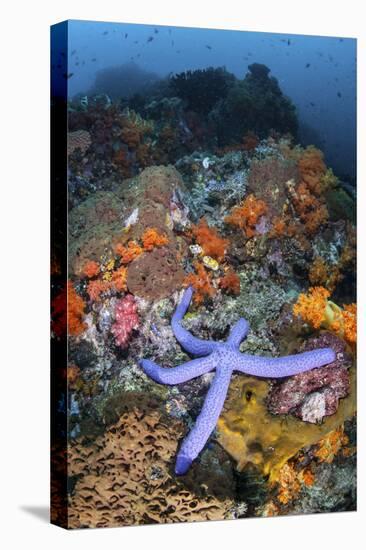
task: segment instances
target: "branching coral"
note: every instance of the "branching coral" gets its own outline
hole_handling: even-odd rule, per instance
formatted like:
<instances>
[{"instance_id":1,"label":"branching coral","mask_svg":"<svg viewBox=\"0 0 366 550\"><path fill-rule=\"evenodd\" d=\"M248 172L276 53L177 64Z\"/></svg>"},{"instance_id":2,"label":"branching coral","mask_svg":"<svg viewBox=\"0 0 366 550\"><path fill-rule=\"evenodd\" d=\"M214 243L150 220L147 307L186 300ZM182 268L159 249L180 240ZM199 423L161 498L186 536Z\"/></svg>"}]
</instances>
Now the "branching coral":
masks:
<instances>
[{"instance_id":1,"label":"branching coral","mask_svg":"<svg viewBox=\"0 0 366 550\"><path fill-rule=\"evenodd\" d=\"M118 301L115 310L115 322L112 326L111 330L115 338L116 344L122 348L126 348L127 346L133 331L137 329L139 325L139 319L137 311L137 305L134 298L131 294L129 294Z\"/></svg>"},{"instance_id":2,"label":"branching coral","mask_svg":"<svg viewBox=\"0 0 366 550\"><path fill-rule=\"evenodd\" d=\"M220 260L224 258L227 249L229 245L229 240L221 238L215 228L209 227L205 218L201 218L198 224L192 227L192 232L194 236L197 243L201 246L203 250L206 255Z\"/></svg>"},{"instance_id":3,"label":"branching coral","mask_svg":"<svg viewBox=\"0 0 366 550\"><path fill-rule=\"evenodd\" d=\"M155 228L148 228L143 234L141 238L142 239L143 247L146 251L151 251L153 248L163 246L169 243L169 240L166 235L159 234Z\"/></svg>"},{"instance_id":4,"label":"branching coral","mask_svg":"<svg viewBox=\"0 0 366 550\"><path fill-rule=\"evenodd\" d=\"M343 310L333 302L329 300L330 292L323 287L312 287L307 294L300 294L297 301L293 307L293 313L302 317L303 320L308 323L316 329L325 328L332 330L339 336L345 339L348 343L353 344L356 342L357 332L357 319L356 304L345 305Z\"/></svg>"},{"instance_id":5,"label":"branching coral","mask_svg":"<svg viewBox=\"0 0 366 550\"><path fill-rule=\"evenodd\" d=\"M244 234L249 238L253 237L256 233L256 225L262 216L267 213L268 208L265 202L260 199L256 199L254 195L250 194L240 205L233 207L230 215L225 218L225 221L230 224L238 227L243 230Z\"/></svg>"},{"instance_id":6,"label":"branching coral","mask_svg":"<svg viewBox=\"0 0 366 550\"><path fill-rule=\"evenodd\" d=\"M211 298L216 292L216 288L212 284L212 279L202 263L195 261L194 266L196 273L191 273L186 276L184 283L187 287L188 286L192 285L195 290L193 298L194 303L198 305L204 302L205 298Z\"/></svg>"}]
</instances>

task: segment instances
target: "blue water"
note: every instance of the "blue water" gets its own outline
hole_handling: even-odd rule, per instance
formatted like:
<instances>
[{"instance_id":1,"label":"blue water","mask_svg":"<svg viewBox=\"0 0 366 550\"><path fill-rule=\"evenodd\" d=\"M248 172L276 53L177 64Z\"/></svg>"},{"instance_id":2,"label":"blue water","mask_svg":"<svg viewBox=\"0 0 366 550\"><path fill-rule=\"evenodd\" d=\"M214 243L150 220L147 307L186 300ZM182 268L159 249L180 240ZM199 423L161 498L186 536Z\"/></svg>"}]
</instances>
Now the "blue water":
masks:
<instances>
[{"instance_id":1,"label":"blue water","mask_svg":"<svg viewBox=\"0 0 366 550\"><path fill-rule=\"evenodd\" d=\"M271 70L271 75L276 77L283 92L290 97L296 107L300 126L299 137L302 144L314 144L323 150L327 164L339 175L356 178L356 40L352 38L312 36L204 29L82 21L70 21L68 29L68 75L68 96L91 91L97 72L106 68L132 62L142 69L161 77L191 69L224 66L238 78L243 78L248 70L248 65L255 62L267 65Z\"/></svg>"}]
</instances>

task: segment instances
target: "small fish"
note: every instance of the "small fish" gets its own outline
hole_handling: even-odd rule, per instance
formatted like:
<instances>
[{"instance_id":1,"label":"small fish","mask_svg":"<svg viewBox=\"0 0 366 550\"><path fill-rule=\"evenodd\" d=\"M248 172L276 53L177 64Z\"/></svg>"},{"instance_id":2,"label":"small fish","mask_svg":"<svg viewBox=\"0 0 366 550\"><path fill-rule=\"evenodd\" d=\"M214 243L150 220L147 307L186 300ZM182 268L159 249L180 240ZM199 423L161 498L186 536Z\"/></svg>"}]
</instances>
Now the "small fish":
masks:
<instances>
[{"instance_id":1,"label":"small fish","mask_svg":"<svg viewBox=\"0 0 366 550\"><path fill-rule=\"evenodd\" d=\"M149 36L147 40L147 42L149 42L153 41L154 37L153 36Z\"/></svg>"},{"instance_id":2,"label":"small fish","mask_svg":"<svg viewBox=\"0 0 366 550\"><path fill-rule=\"evenodd\" d=\"M138 40L136 40L135 39L134 44L138 44Z\"/></svg>"},{"instance_id":3,"label":"small fish","mask_svg":"<svg viewBox=\"0 0 366 550\"><path fill-rule=\"evenodd\" d=\"M67 79L71 78L74 74L75 73L64 73L63 76L66 80Z\"/></svg>"},{"instance_id":4,"label":"small fish","mask_svg":"<svg viewBox=\"0 0 366 550\"><path fill-rule=\"evenodd\" d=\"M339 38L339 42L343 42L345 40L343 38Z\"/></svg>"},{"instance_id":5,"label":"small fish","mask_svg":"<svg viewBox=\"0 0 366 550\"><path fill-rule=\"evenodd\" d=\"M168 31L170 35L172 31L172 30L169 28Z\"/></svg>"},{"instance_id":6,"label":"small fish","mask_svg":"<svg viewBox=\"0 0 366 550\"><path fill-rule=\"evenodd\" d=\"M65 57L65 52L61 51L63 52L60 52L60 55L63 57Z\"/></svg>"},{"instance_id":7,"label":"small fish","mask_svg":"<svg viewBox=\"0 0 366 550\"><path fill-rule=\"evenodd\" d=\"M140 53L136 55L138 56L135 57L139 58L141 54Z\"/></svg>"},{"instance_id":8,"label":"small fish","mask_svg":"<svg viewBox=\"0 0 366 550\"><path fill-rule=\"evenodd\" d=\"M174 41L173 39L171 43L172 47L174 47Z\"/></svg>"},{"instance_id":9,"label":"small fish","mask_svg":"<svg viewBox=\"0 0 366 550\"><path fill-rule=\"evenodd\" d=\"M333 62L333 58L329 53L328 57L330 62Z\"/></svg>"},{"instance_id":10,"label":"small fish","mask_svg":"<svg viewBox=\"0 0 366 550\"><path fill-rule=\"evenodd\" d=\"M71 56L75 55L76 51L75 49L71 52L70 56Z\"/></svg>"},{"instance_id":11,"label":"small fish","mask_svg":"<svg viewBox=\"0 0 366 550\"><path fill-rule=\"evenodd\" d=\"M58 64L57 67L57 69L61 69L61 64Z\"/></svg>"},{"instance_id":12,"label":"small fish","mask_svg":"<svg viewBox=\"0 0 366 550\"><path fill-rule=\"evenodd\" d=\"M337 94L337 95L340 99L342 96L341 92L338 91Z\"/></svg>"},{"instance_id":13,"label":"small fish","mask_svg":"<svg viewBox=\"0 0 366 550\"><path fill-rule=\"evenodd\" d=\"M92 58L91 60L92 62L96 62L96 58Z\"/></svg>"},{"instance_id":14,"label":"small fish","mask_svg":"<svg viewBox=\"0 0 366 550\"><path fill-rule=\"evenodd\" d=\"M124 38L126 39L128 37L128 33L125 33Z\"/></svg>"},{"instance_id":15,"label":"small fish","mask_svg":"<svg viewBox=\"0 0 366 550\"><path fill-rule=\"evenodd\" d=\"M315 103L314 102L310 102L310 105L313 107L315 107Z\"/></svg>"},{"instance_id":16,"label":"small fish","mask_svg":"<svg viewBox=\"0 0 366 550\"><path fill-rule=\"evenodd\" d=\"M288 46L290 46L291 42L289 38L287 41Z\"/></svg>"},{"instance_id":17,"label":"small fish","mask_svg":"<svg viewBox=\"0 0 366 550\"><path fill-rule=\"evenodd\" d=\"M85 61L83 59L82 63L83 67L85 65Z\"/></svg>"},{"instance_id":18,"label":"small fish","mask_svg":"<svg viewBox=\"0 0 366 550\"><path fill-rule=\"evenodd\" d=\"M159 30L158 32L158 29L155 28L154 31L155 34L158 34Z\"/></svg>"},{"instance_id":19,"label":"small fish","mask_svg":"<svg viewBox=\"0 0 366 550\"><path fill-rule=\"evenodd\" d=\"M205 47L210 50L213 48L209 45L206 45Z\"/></svg>"},{"instance_id":20,"label":"small fish","mask_svg":"<svg viewBox=\"0 0 366 550\"><path fill-rule=\"evenodd\" d=\"M77 66L79 66L79 62L78 61L74 64Z\"/></svg>"},{"instance_id":21,"label":"small fish","mask_svg":"<svg viewBox=\"0 0 366 550\"><path fill-rule=\"evenodd\" d=\"M104 37L106 35L108 35L108 31L104 31L103 33Z\"/></svg>"},{"instance_id":22,"label":"small fish","mask_svg":"<svg viewBox=\"0 0 366 550\"><path fill-rule=\"evenodd\" d=\"M305 66L305 68L309 68L311 64L309 63L308 62Z\"/></svg>"},{"instance_id":23,"label":"small fish","mask_svg":"<svg viewBox=\"0 0 366 550\"><path fill-rule=\"evenodd\" d=\"M179 54L180 52L180 50L176 50L176 53Z\"/></svg>"}]
</instances>

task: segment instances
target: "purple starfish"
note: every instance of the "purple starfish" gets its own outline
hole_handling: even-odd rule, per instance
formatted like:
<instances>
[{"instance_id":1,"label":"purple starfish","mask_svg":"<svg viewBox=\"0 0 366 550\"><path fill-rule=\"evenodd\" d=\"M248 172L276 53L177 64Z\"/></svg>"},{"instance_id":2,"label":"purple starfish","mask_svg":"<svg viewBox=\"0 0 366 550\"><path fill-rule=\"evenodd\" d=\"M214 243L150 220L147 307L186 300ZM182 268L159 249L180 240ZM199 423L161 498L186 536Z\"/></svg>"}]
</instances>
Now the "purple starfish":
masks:
<instances>
[{"instance_id":1,"label":"purple starfish","mask_svg":"<svg viewBox=\"0 0 366 550\"><path fill-rule=\"evenodd\" d=\"M215 376L208 392L203 406L194 426L182 443L176 460L175 473L181 475L187 472L192 462L198 455L204 446L215 427L224 404L232 373L235 371L259 377L274 378L287 377L293 375L332 363L336 358L335 352L330 348L323 348L285 357L273 358L254 356L240 352L239 347L242 340L247 336L249 329L249 324L243 317L237 321L232 328L226 342L217 342L196 338L180 324L189 306L194 290L190 287L185 290L182 298L172 318L171 326L175 336L183 348L193 355L202 356L174 368L163 368L149 360L143 359L140 363L145 373L158 383L170 385L182 383L216 369Z\"/></svg>"}]
</instances>

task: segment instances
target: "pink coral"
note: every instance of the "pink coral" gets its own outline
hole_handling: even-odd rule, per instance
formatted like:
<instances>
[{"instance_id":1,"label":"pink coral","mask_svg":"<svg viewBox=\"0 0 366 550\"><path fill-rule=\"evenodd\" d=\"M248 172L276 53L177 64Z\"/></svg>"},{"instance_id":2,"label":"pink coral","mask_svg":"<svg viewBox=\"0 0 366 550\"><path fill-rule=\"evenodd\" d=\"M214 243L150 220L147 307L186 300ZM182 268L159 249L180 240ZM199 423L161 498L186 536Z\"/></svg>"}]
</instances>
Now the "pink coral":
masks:
<instances>
[{"instance_id":1,"label":"pink coral","mask_svg":"<svg viewBox=\"0 0 366 550\"><path fill-rule=\"evenodd\" d=\"M115 311L115 322L112 326L111 330L115 338L116 344L123 348L127 347L133 330L138 328L139 324L139 319L137 311L137 306L134 297L130 294L117 301Z\"/></svg>"}]
</instances>

